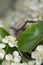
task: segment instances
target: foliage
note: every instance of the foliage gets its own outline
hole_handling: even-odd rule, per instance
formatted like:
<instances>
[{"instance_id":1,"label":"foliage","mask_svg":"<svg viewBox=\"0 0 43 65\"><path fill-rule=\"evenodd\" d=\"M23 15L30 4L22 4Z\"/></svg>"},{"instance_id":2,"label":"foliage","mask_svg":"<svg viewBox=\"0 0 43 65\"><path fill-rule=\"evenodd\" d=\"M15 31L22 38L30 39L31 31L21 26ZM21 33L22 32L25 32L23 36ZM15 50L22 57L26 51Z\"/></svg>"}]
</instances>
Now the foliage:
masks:
<instances>
[{"instance_id":1,"label":"foliage","mask_svg":"<svg viewBox=\"0 0 43 65\"><path fill-rule=\"evenodd\" d=\"M42 21L34 25L32 25L26 29L18 40L18 44L20 52L21 51L28 52L32 52L33 49L39 44L42 39L43 41L43 22Z\"/></svg>"}]
</instances>

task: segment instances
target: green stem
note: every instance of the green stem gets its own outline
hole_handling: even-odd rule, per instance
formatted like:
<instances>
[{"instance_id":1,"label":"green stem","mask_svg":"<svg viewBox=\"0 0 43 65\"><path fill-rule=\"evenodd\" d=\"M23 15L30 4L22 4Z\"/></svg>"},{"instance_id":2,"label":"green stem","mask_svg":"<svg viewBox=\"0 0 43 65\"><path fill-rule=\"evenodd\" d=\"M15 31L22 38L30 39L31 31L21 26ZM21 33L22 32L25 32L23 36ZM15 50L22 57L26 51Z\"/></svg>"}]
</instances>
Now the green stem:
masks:
<instances>
[{"instance_id":1,"label":"green stem","mask_svg":"<svg viewBox=\"0 0 43 65\"><path fill-rule=\"evenodd\" d=\"M8 50L8 44L6 48L6 54Z\"/></svg>"}]
</instances>

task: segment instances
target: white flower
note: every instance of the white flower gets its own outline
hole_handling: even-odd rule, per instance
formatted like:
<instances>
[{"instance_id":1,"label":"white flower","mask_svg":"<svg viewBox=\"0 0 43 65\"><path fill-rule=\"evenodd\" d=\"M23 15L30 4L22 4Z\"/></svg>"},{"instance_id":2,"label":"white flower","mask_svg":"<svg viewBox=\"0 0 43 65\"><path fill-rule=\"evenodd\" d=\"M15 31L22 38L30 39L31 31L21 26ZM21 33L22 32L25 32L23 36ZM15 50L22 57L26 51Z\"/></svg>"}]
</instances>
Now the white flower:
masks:
<instances>
[{"instance_id":1,"label":"white flower","mask_svg":"<svg viewBox=\"0 0 43 65\"><path fill-rule=\"evenodd\" d=\"M6 63L8 62L4 61L3 60L2 65L6 65Z\"/></svg>"},{"instance_id":2,"label":"white flower","mask_svg":"<svg viewBox=\"0 0 43 65\"><path fill-rule=\"evenodd\" d=\"M29 65L25 62L20 65Z\"/></svg>"},{"instance_id":3,"label":"white flower","mask_svg":"<svg viewBox=\"0 0 43 65\"><path fill-rule=\"evenodd\" d=\"M14 57L14 62L20 62L21 60L21 56L16 56L18 57Z\"/></svg>"},{"instance_id":4,"label":"white flower","mask_svg":"<svg viewBox=\"0 0 43 65\"><path fill-rule=\"evenodd\" d=\"M2 43L3 42L7 44L8 43L8 39L6 37L2 39Z\"/></svg>"},{"instance_id":5,"label":"white flower","mask_svg":"<svg viewBox=\"0 0 43 65\"><path fill-rule=\"evenodd\" d=\"M33 12L31 15L32 17L37 18L37 17L39 14L37 12Z\"/></svg>"},{"instance_id":6,"label":"white flower","mask_svg":"<svg viewBox=\"0 0 43 65\"><path fill-rule=\"evenodd\" d=\"M43 51L43 45L38 45L40 46L37 46L36 50L39 51Z\"/></svg>"},{"instance_id":7,"label":"white flower","mask_svg":"<svg viewBox=\"0 0 43 65\"><path fill-rule=\"evenodd\" d=\"M8 44L10 47L14 47L14 46L18 47L17 44L18 41L16 41L16 36L15 38L12 36L4 36L6 37L2 39L3 42Z\"/></svg>"},{"instance_id":8,"label":"white flower","mask_svg":"<svg viewBox=\"0 0 43 65\"><path fill-rule=\"evenodd\" d=\"M36 59L36 65L41 65L43 63L42 60L38 59Z\"/></svg>"},{"instance_id":9,"label":"white flower","mask_svg":"<svg viewBox=\"0 0 43 65\"><path fill-rule=\"evenodd\" d=\"M38 53L38 58L42 60L43 60L43 45L39 45L38 47L37 45L36 51L38 52L37 55Z\"/></svg>"},{"instance_id":10,"label":"white flower","mask_svg":"<svg viewBox=\"0 0 43 65\"><path fill-rule=\"evenodd\" d=\"M12 62L11 65L20 65L22 64L18 63Z\"/></svg>"},{"instance_id":11,"label":"white flower","mask_svg":"<svg viewBox=\"0 0 43 65\"><path fill-rule=\"evenodd\" d=\"M37 46L36 50L33 52L32 53L32 58L39 59L43 60L43 45L38 45L40 46Z\"/></svg>"},{"instance_id":12,"label":"white flower","mask_svg":"<svg viewBox=\"0 0 43 65\"><path fill-rule=\"evenodd\" d=\"M10 62L6 61L4 61L3 60L2 65L11 65Z\"/></svg>"},{"instance_id":13,"label":"white flower","mask_svg":"<svg viewBox=\"0 0 43 65\"><path fill-rule=\"evenodd\" d=\"M0 46L0 48L5 48L7 46L3 43L1 43Z\"/></svg>"},{"instance_id":14,"label":"white flower","mask_svg":"<svg viewBox=\"0 0 43 65\"><path fill-rule=\"evenodd\" d=\"M31 57L35 59L38 57L37 51L33 51L35 52L32 52Z\"/></svg>"},{"instance_id":15,"label":"white flower","mask_svg":"<svg viewBox=\"0 0 43 65\"><path fill-rule=\"evenodd\" d=\"M30 4L30 9L35 10L35 11L38 10L38 6L33 4Z\"/></svg>"},{"instance_id":16,"label":"white flower","mask_svg":"<svg viewBox=\"0 0 43 65\"><path fill-rule=\"evenodd\" d=\"M35 61L30 61L29 60L28 65L35 65Z\"/></svg>"},{"instance_id":17,"label":"white flower","mask_svg":"<svg viewBox=\"0 0 43 65\"><path fill-rule=\"evenodd\" d=\"M5 55L5 51L2 49L0 49L0 59L3 59Z\"/></svg>"},{"instance_id":18,"label":"white flower","mask_svg":"<svg viewBox=\"0 0 43 65\"><path fill-rule=\"evenodd\" d=\"M17 11L25 15L25 18L27 18L28 17L28 20L30 20L31 19L32 21L37 21L40 20L40 18L41 18L41 20L43 20L43 15L42 12L43 12L43 0L18 0L17 4L16 4L16 11ZM33 14L34 14L34 12L37 12L40 15L36 16L35 18L34 15L32 16L31 11L32 11ZM29 19L29 17L31 18ZM20 5L21 5L21 8ZM41 11L41 13L40 12ZM28 14L29 13L29 15ZM39 18L39 17L41 17ZM42 9L41 8L42 8ZM42 14L42 15L41 14ZM18 17L19 18L19 17ZM32 19L33 18L33 19ZM37 19L37 20L36 20Z\"/></svg>"},{"instance_id":19,"label":"white flower","mask_svg":"<svg viewBox=\"0 0 43 65\"><path fill-rule=\"evenodd\" d=\"M14 51L13 54L15 63L16 62L20 62L21 61L21 57L17 51Z\"/></svg>"},{"instance_id":20,"label":"white flower","mask_svg":"<svg viewBox=\"0 0 43 65\"><path fill-rule=\"evenodd\" d=\"M13 54L14 58L16 55L16 57L20 55L19 54L18 51L14 51Z\"/></svg>"},{"instance_id":21,"label":"white flower","mask_svg":"<svg viewBox=\"0 0 43 65\"><path fill-rule=\"evenodd\" d=\"M43 45L39 45L39 47L38 45L36 49L33 53L32 51L32 59L33 57L36 61L36 65L41 65L43 62Z\"/></svg>"},{"instance_id":22,"label":"white flower","mask_svg":"<svg viewBox=\"0 0 43 65\"><path fill-rule=\"evenodd\" d=\"M13 58L14 57L10 54L7 54L5 57L5 58L7 61L11 61Z\"/></svg>"}]
</instances>

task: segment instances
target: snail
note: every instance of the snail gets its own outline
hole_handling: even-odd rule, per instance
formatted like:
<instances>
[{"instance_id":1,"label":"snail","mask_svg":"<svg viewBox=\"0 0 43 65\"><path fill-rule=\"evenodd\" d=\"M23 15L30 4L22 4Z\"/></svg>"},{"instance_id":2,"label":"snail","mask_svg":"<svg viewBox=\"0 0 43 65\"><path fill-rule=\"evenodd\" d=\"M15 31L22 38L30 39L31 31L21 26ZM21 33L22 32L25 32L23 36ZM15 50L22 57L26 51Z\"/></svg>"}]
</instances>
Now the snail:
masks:
<instances>
[{"instance_id":1,"label":"snail","mask_svg":"<svg viewBox=\"0 0 43 65\"><path fill-rule=\"evenodd\" d=\"M20 24L17 28L11 27L11 29L15 30L15 34L17 38L18 39L26 29L29 25L28 23L31 23L29 24L33 23L33 24L37 22L34 21L27 21L29 20L25 21L24 25L23 23L21 27L20 26L19 28ZM21 52L26 58L31 57L31 54L26 52L25 54L25 52Z\"/></svg>"}]
</instances>

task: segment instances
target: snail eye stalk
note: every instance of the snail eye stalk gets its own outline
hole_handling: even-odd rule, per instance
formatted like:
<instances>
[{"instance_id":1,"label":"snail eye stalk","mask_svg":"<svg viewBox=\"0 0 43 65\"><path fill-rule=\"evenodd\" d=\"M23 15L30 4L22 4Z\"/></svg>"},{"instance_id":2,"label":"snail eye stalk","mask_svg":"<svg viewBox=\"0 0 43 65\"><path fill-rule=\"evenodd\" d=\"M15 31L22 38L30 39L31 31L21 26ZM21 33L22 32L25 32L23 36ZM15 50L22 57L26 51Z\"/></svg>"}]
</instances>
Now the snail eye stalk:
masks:
<instances>
[{"instance_id":1,"label":"snail eye stalk","mask_svg":"<svg viewBox=\"0 0 43 65\"><path fill-rule=\"evenodd\" d=\"M15 34L17 38L22 34L22 32L26 30L26 25L29 23L37 23L34 21L28 21L28 20L18 29L17 29L13 27L10 28L14 30L15 30ZM18 28L18 27L17 26L17 28Z\"/></svg>"}]
</instances>

